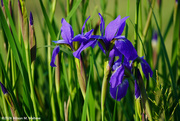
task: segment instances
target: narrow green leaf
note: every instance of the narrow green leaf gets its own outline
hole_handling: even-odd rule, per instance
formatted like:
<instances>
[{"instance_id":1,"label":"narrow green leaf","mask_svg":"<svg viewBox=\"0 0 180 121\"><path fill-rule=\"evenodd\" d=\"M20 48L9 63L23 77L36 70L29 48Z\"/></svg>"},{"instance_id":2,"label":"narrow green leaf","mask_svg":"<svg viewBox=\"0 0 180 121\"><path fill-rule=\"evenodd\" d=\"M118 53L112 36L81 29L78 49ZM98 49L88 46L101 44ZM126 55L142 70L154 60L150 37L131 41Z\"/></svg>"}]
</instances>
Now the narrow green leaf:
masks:
<instances>
[{"instance_id":1,"label":"narrow green leaf","mask_svg":"<svg viewBox=\"0 0 180 121\"><path fill-rule=\"evenodd\" d=\"M90 86L90 77L92 76L90 76L92 72L93 68L93 64L92 55L90 60L91 64L90 62L90 68L88 81L86 93L85 99L83 107L83 111L81 121L85 121L86 119L86 114L88 110L87 111L88 107L89 94Z\"/></svg>"},{"instance_id":2,"label":"narrow green leaf","mask_svg":"<svg viewBox=\"0 0 180 121\"><path fill-rule=\"evenodd\" d=\"M56 35L50 22L49 18L47 14L44 6L42 2L42 0L39 0L41 7L41 8L43 12L44 17L48 27L50 35L51 35L51 38L52 40L56 40Z\"/></svg>"},{"instance_id":3,"label":"narrow green leaf","mask_svg":"<svg viewBox=\"0 0 180 121\"><path fill-rule=\"evenodd\" d=\"M82 0L77 0L77 1L69 13L66 18L66 20L68 23L70 19L74 13L76 11Z\"/></svg>"},{"instance_id":4,"label":"narrow green leaf","mask_svg":"<svg viewBox=\"0 0 180 121\"><path fill-rule=\"evenodd\" d=\"M153 12L153 16L155 20L156 26L157 26L160 37L161 45L162 49L164 53L165 57L168 67L168 69L170 73L171 81L171 85L172 87L175 100L175 103L178 103L178 98L177 91L175 90L177 90L176 86L176 82L175 82L173 73L169 59L166 49L164 42L164 39L163 38L158 24L154 11ZM177 109L179 113L179 105L177 108Z\"/></svg>"}]
</instances>

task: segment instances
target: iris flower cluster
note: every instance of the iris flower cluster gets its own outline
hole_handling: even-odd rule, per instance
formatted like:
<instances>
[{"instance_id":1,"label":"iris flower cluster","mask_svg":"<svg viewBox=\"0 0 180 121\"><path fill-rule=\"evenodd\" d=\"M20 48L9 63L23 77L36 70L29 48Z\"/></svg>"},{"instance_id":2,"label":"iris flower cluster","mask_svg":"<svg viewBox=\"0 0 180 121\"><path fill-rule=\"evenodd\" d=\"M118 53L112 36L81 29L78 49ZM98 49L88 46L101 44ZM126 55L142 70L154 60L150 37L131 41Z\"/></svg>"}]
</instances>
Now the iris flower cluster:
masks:
<instances>
[{"instance_id":1,"label":"iris flower cluster","mask_svg":"<svg viewBox=\"0 0 180 121\"><path fill-rule=\"evenodd\" d=\"M149 65L143 58L138 56L137 52L130 41L124 36L120 35L122 34L125 27L127 17L122 18L119 16L114 20L109 23L105 29L105 23L103 18L101 14L99 13L100 18L101 20L100 27L100 31L101 35L92 35L93 29L88 32L84 34L84 31L85 25L89 17L86 20L82 28L81 34L74 36L74 33L72 29L71 25L66 22L65 19L62 19L61 35L63 39L64 40L53 41L54 43L59 44L66 44L70 47L73 52L74 57L80 59L80 53L85 49L88 47L92 47L94 48L97 44L99 47L105 55L109 57L109 66L111 67L112 73L111 77L110 78L110 93L111 97L119 101L126 95L129 84L128 80L129 74L133 74L134 64L136 62L141 64L142 70L147 80L149 80L149 74L151 78L153 74L153 73ZM59 46L56 46L53 51L51 64L49 64L53 67L56 67L55 63L55 59L56 55L60 52ZM136 98L140 97L140 91L137 80L135 78L134 82L135 86L135 96ZM72 43L74 42L77 41L80 43L80 47L75 51L75 50ZM115 57L119 59L114 62Z\"/></svg>"}]
</instances>

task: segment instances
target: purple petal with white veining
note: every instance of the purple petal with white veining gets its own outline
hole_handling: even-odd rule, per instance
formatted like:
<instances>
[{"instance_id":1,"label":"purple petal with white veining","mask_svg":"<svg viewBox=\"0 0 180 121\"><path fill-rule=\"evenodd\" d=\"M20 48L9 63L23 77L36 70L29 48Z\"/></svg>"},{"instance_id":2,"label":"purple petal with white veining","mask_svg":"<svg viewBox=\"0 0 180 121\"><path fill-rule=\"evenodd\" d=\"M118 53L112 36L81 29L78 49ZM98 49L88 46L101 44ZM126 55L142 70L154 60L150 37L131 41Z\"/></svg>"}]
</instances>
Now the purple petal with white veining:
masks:
<instances>
[{"instance_id":1,"label":"purple petal with white veining","mask_svg":"<svg viewBox=\"0 0 180 121\"><path fill-rule=\"evenodd\" d=\"M138 85L136 79L135 81L135 94L136 100L139 96L140 98L140 89Z\"/></svg>"},{"instance_id":2,"label":"purple petal with white veining","mask_svg":"<svg viewBox=\"0 0 180 121\"><path fill-rule=\"evenodd\" d=\"M119 36L123 33L125 25L126 25L126 19L130 17L128 16L123 18L122 17L120 24L120 26L117 32L116 36Z\"/></svg>"},{"instance_id":3,"label":"purple petal with white veining","mask_svg":"<svg viewBox=\"0 0 180 121\"><path fill-rule=\"evenodd\" d=\"M105 36L107 40L107 41L111 41L114 37L118 29L119 29L121 17L119 15L115 20L111 21L107 26L105 30Z\"/></svg>"},{"instance_id":4,"label":"purple petal with white veining","mask_svg":"<svg viewBox=\"0 0 180 121\"><path fill-rule=\"evenodd\" d=\"M122 65L118 67L115 71L110 78L110 85L113 89L114 88L121 84L124 76L124 66Z\"/></svg>"},{"instance_id":5,"label":"purple petal with white veining","mask_svg":"<svg viewBox=\"0 0 180 121\"><path fill-rule=\"evenodd\" d=\"M0 82L1 90L2 88L3 94L9 93L8 92L4 85Z\"/></svg>"},{"instance_id":6,"label":"purple petal with white veining","mask_svg":"<svg viewBox=\"0 0 180 121\"><path fill-rule=\"evenodd\" d=\"M131 60L135 60L138 56L136 51L132 44L129 40L126 39L122 40L123 39L115 41L115 45L118 50L123 54L128 61Z\"/></svg>"},{"instance_id":7,"label":"purple petal with white veining","mask_svg":"<svg viewBox=\"0 0 180 121\"><path fill-rule=\"evenodd\" d=\"M90 46L94 46L94 44L98 41L95 40L93 41L86 41L82 42L79 48L77 49L79 50L77 50L73 53L74 57L78 58L79 59L80 59L80 55L82 51Z\"/></svg>"},{"instance_id":8,"label":"purple petal with white veining","mask_svg":"<svg viewBox=\"0 0 180 121\"><path fill-rule=\"evenodd\" d=\"M101 14L99 12L99 14L101 21L100 26L101 36L104 36L105 24L104 20Z\"/></svg>"},{"instance_id":9,"label":"purple petal with white veining","mask_svg":"<svg viewBox=\"0 0 180 121\"><path fill-rule=\"evenodd\" d=\"M141 66L144 74L147 80L149 80L149 73L151 78L153 76L153 72L150 67L148 63L146 62L147 61L142 58L144 57L141 57Z\"/></svg>"},{"instance_id":10,"label":"purple petal with white veining","mask_svg":"<svg viewBox=\"0 0 180 121\"><path fill-rule=\"evenodd\" d=\"M90 15L85 21L82 28L81 34L83 35L83 33L85 26L86 23L90 17Z\"/></svg>"},{"instance_id":11,"label":"purple petal with white veining","mask_svg":"<svg viewBox=\"0 0 180 121\"><path fill-rule=\"evenodd\" d=\"M117 101L119 101L126 95L129 84L127 79L123 80L123 81L119 86L114 88L110 87L110 94L113 99L117 99ZM118 88L118 92L117 90Z\"/></svg>"},{"instance_id":12,"label":"purple petal with white veining","mask_svg":"<svg viewBox=\"0 0 180 121\"><path fill-rule=\"evenodd\" d=\"M74 33L72 28L70 24L66 22L64 18L63 17L61 21L62 25L61 30L61 35L64 40L69 42L70 44L73 37L74 37Z\"/></svg>"},{"instance_id":13,"label":"purple petal with white veining","mask_svg":"<svg viewBox=\"0 0 180 121\"><path fill-rule=\"evenodd\" d=\"M118 39L127 39L125 38L127 37L123 36L119 35L121 36L116 36L113 38Z\"/></svg>"},{"instance_id":14,"label":"purple petal with white veining","mask_svg":"<svg viewBox=\"0 0 180 121\"><path fill-rule=\"evenodd\" d=\"M56 46L53 51L52 56L51 63L49 64L53 67L56 67L55 62L56 55L58 54L60 50L59 46Z\"/></svg>"}]
</instances>

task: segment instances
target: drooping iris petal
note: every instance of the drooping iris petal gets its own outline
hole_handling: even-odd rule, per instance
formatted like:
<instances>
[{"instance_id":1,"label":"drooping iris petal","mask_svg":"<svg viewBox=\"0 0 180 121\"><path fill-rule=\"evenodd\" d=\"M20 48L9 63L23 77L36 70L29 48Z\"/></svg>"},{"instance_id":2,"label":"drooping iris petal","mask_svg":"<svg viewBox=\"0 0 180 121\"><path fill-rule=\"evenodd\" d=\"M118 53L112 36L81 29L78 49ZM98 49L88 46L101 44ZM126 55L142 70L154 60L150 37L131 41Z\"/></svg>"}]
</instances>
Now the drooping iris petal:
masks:
<instances>
[{"instance_id":1,"label":"drooping iris petal","mask_svg":"<svg viewBox=\"0 0 180 121\"><path fill-rule=\"evenodd\" d=\"M117 99L118 102L119 101L126 95L129 84L127 79L126 79L124 80L123 81L119 86L114 88L110 87L110 94L113 99ZM117 90L118 88L118 92ZM117 98L116 97L117 94Z\"/></svg>"},{"instance_id":2,"label":"drooping iris petal","mask_svg":"<svg viewBox=\"0 0 180 121\"><path fill-rule=\"evenodd\" d=\"M101 14L99 12L99 14L101 21L100 26L101 36L104 36L105 23L103 18Z\"/></svg>"},{"instance_id":3,"label":"drooping iris petal","mask_svg":"<svg viewBox=\"0 0 180 121\"><path fill-rule=\"evenodd\" d=\"M79 50L77 50L73 53L74 57L78 58L79 59L80 59L80 55L83 50L90 46L93 47L94 47L97 41L95 40L93 41L86 41L82 42L79 48L77 49Z\"/></svg>"},{"instance_id":4,"label":"drooping iris petal","mask_svg":"<svg viewBox=\"0 0 180 121\"><path fill-rule=\"evenodd\" d=\"M148 63L146 62L147 61L142 58L144 57L141 57L141 66L144 74L147 80L149 80L149 73L151 78L153 76L153 72L150 67Z\"/></svg>"},{"instance_id":5,"label":"drooping iris petal","mask_svg":"<svg viewBox=\"0 0 180 121\"><path fill-rule=\"evenodd\" d=\"M128 61L131 60L135 60L138 56L136 51L132 44L129 40L125 39L121 40L123 39L121 39L115 42L115 44L116 48L123 54Z\"/></svg>"},{"instance_id":6,"label":"drooping iris petal","mask_svg":"<svg viewBox=\"0 0 180 121\"><path fill-rule=\"evenodd\" d=\"M135 82L135 94L136 100L140 95L140 89L138 85L136 79Z\"/></svg>"},{"instance_id":7,"label":"drooping iris petal","mask_svg":"<svg viewBox=\"0 0 180 121\"><path fill-rule=\"evenodd\" d=\"M120 36L123 32L126 22L126 19L130 17L128 16L123 18L122 17L120 24L120 26L117 32L116 36Z\"/></svg>"},{"instance_id":8,"label":"drooping iris petal","mask_svg":"<svg viewBox=\"0 0 180 121\"><path fill-rule=\"evenodd\" d=\"M107 41L111 41L114 37L120 25L120 21L121 19L120 14L116 19L110 22L107 26L105 30L105 36L107 40Z\"/></svg>"},{"instance_id":9,"label":"drooping iris petal","mask_svg":"<svg viewBox=\"0 0 180 121\"><path fill-rule=\"evenodd\" d=\"M110 85L113 89L114 88L121 84L124 76L124 66L122 65L118 67L115 71L110 78Z\"/></svg>"},{"instance_id":10,"label":"drooping iris petal","mask_svg":"<svg viewBox=\"0 0 180 121\"><path fill-rule=\"evenodd\" d=\"M70 24L66 22L64 18L63 17L61 21L62 25L61 30L61 35L64 40L69 42L70 44L73 37L74 37L74 33L72 28Z\"/></svg>"},{"instance_id":11,"label":"drooping iris petal","mask_svg":"<svg viewBox=\"0 0 180 121\"><path fill-rule=\"evenodd\" d=\"M100 42L98 42L98 45L104 54L106 54L106 50L104 49Z\"/></svg>"},{"instance_id":12,"label":"drooping iris petal","mask_svg":"<svg viewBox=\"0 0 180 121\"><path fill-rule=\"evenodd\" d=\"M90 15L85 21L82 28L81 34L83 35L83 33L85 26L86 23L90 17Z\"/></svg>"},{"instance_id":13,"label":"drooping iris petal","mask_svg":"<svg viewBox=\"0 0 180 121\"><path fill-rule=\"evenodd\" d=\"M2 88L3 94L9 93L8 92L4 85L0 82L1 90Z\"/></svg>"},{"instance_id":14,"label":"drooping iris petal","mask_svg":"<svg viewBox=\"0 0 180 121\"><path fill-rule=\"evenodd\" d=\"M55 62L56 55L58 54L60 50L59 46L56 46L53 51L52 56L51 63L49 64L53 67L56 67Z\"/></svg>"}]
</instances>

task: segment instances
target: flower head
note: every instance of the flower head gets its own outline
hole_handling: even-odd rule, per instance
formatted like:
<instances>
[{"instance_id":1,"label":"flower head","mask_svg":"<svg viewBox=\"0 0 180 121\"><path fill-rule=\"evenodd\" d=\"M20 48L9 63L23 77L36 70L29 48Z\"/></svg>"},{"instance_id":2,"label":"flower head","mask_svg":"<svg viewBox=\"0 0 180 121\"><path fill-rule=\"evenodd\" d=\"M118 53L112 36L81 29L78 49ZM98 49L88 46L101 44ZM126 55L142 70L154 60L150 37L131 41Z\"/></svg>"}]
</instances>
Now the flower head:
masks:
<instances>
[{"instance_id":1,"label":"flower head","mask_svg":"<svg viewBox=\"0 0 180 121\"><path fill-rule=\"evenodd\" d=\"M90 41L90 38L93 31L93 29L88 32L84 34L85 25L87 21L90 17L90 15L85 21L85 22L82 28L81 34L79 34L74 37L74 32L71 25L69 23L68 24L64 18L61 21L62 25L61 30L61 35L63 39L62 40L54 41L52 41L56 44L65 44L69 45L72 50L74 51L73 44L74 41L78 41L81 44L79 48L73 53L74 57L78 58L79 60L80 56L80 53L85 49L90 46L93 47L96 45L96 40L94 40ZM58 47L57 46L53 52L52 60L50 65L53 67L57 66L54 64L55 60L55 56L59 53L56 52L60 52L59 51Z\"/></svg>"},{"instance_id":2,"label":"flower head","mask_svg":"<svg viewBox=\"0 0 180 121\"><path fill-rule=\"evenodd\" d=\"M105 30L105 23L103 18L101 14L99 12L99 14L101 21L100 26L101 36L97 35L92 35L92 38L100 39L104 41L103 42L105 46L105 49L103 46L99 41L98 44L100 48L103 52L104 53L106 54L106 50L107 51L109 50L110 42L114 39L123 39L126 37L122 36L121 35L123 31L125 26L125 22L128 17L125 17L121 19L121 17L119 16L114 20L109 23L106 28Z\"/></svg>"}]
</instances>

